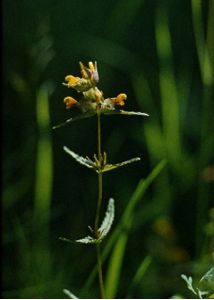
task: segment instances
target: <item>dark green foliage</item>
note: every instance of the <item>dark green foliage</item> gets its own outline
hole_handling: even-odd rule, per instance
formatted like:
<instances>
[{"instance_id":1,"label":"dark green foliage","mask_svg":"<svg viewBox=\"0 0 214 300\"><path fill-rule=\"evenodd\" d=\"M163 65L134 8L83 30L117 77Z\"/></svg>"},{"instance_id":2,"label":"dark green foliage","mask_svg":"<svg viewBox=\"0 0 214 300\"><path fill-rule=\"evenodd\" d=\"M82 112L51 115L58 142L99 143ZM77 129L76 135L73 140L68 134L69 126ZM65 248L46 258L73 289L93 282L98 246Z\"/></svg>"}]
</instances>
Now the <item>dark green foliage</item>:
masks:
<instances>
[{"instance_id":1,"label":"dark green foliage","mask_svg":"<svg viewBox=\"0 0 214 300\"><path fill-rule=\"evenodd\" d=\"M95 298L99 296L94 267L95 263L94 251L85 245L64 243L57 238L61 236L71 237L75 240L84 235L86 226L93 223L97 196L95 172L81 167L61 149L64 145L85 157L93 157L96 147L96 118L87 118L56 130L51 130L54 125L78 115L78 111L66 111L63 104L67 91L61 84L67 74L78 74L78 62L97 61L101 80L99 86L110 98L122 92L128 95L124 111L146 111L151 117L102 116L102 131L103 149L108 155L108 162L122 162L131 157L140 156L142 161L104 174L104 199L114 198L116 210L114 223L109 234L103 242L104 275L109 296L120 298L166 298L178 294L188 297L195 297L186 288L180 274L188 274L198 281L214 265L213 256L213 201L214 97L214 41L214 2L199 0L185 1L125 0L93 1L73 0L53 1L3 0L3 103L2 108L3 136L2 167L3 181L3 298L68 298L61 290L68 289L78 297Z\"/></svg>"}]
</instances>

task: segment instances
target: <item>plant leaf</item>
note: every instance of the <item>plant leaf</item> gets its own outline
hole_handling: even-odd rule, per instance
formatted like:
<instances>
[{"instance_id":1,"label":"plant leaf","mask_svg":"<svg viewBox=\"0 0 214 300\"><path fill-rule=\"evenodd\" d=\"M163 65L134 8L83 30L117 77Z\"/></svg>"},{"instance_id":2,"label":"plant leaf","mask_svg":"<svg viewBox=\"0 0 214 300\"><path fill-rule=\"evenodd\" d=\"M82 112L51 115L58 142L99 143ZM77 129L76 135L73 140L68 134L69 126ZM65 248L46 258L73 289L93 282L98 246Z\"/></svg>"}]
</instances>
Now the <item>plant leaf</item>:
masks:
<instances>
[{"instance_id":1,"label":"plant leaf","mask_svg":"<svg viewBox=\"0 0 214 300\"><path fill-rule=\"evenodd\" d=\"M202 295L203 296L209 294L209 291L202 291L198 288L197 287L198 297L201 299L203 299Z\"/></svg>"},{"instance_id":2,"label":"plant leaf","mask_svg":"<svg viewBox=\"0 0 214 300\"><path fill-rule=\"evenodd\" d=\"M143 116L150 116L146 113L140 112L127 111L121 110L105 110L107 111L103 112L103 114L108 115L113 115L117 114L124 115L128 115Z\"/></svg>"},{"instance_id":3,"label":"plant leaf","mask_svg":"<svg viewBox=\"0 0 214 300\"><path fill-rule=\"evenodd\" d=\"M198 294L201 299L203 295L206 295L213 292L214 290L214 268L211 268L200 280L198 286Z\"/></svg>"},{"instance_id":4,"label":"plant leaf","mask_svg":"<svg viewBox=\"0 0 214 300\"><path fill-rule=\"evenodd\" d=\"M149 255L147 255L142 261L137 269L136 273L135 274L132 279L128 294L133 294L133 292L136 288L142 281L144 275L150 265L152 261L152 257Z\"/></svg>"},{"instance_id":5,"label":"plant leaf","mask_svg":"<svg viewBox=\"0 0 214 300\"><path fill-rule=\"evenodd\" d=\"M67 238L63 237L59 237L60 240L71 243L73 243L75 242Z\"/></svg>"},{"instance_id":6,"label":"plant leaf","mask_svg":"<svg viewBox=\"0 0 214 300\"><path fill-rule=\"evenodd\" d=\"M179 294L175 294L171 297L169 298L172 299L184 299L182 298L184 297Z\"/></svg>"},{"instance_id":7,"label":"plant leaf","mask_svg":"<svg viewBox=\"0 0 214 300\"><path fill-rule=\"evenodd\" d=\"M214 280L214 268L211 268L200 280L201 283L203 280L211 280L209 279Z\"/></svg>"},{"instance_id":8,"label":"plant leaf","mask_svg":"<svg viewBox=\"0 0 214 300\"><path fill-rule=\"evenodd\" d=\"M96 113L96 111L91 111L93 110L89 111L88 111L77 116L72 118L70 118L59 124L52 127L53 130L60 128L72 122L73 122L87 118L89 118L95 115ZM111 109L113 110L107 110L103 112L101 112L102 114L109 115L121 114L124 115L133 115L146 116L150 116L146 113L138 112L127 111L121 110L115 110Z\"/></svg>"},{"instance_id":9,"label":"plant leaf","mask_svg":"<svg viewBox=\"0 0 214 300\"><path fill-rule=\"evenodd\" d=\"M112 233L105 246L103 253L103 262L105 262L109 254L113 247L117 247L117 243L121 243L120 248L124 247L122 253L123 254L125 250L126 244L123 239L121 231L124 232L122 228L126 228L126 234L128 235L131 227L134 221L135 213L134 213L136 205L141 201L146 191L155 179L165 167L167 162L164 158L151 172L146 179L141 179L126 208L120 220ZM94 267L90 275L84 284L83 289L89 289L92 285L96 277L97 271L96 267ZM149 207L155 207L154 204L156 203L152 203ZM118 286L118 282L114 282L114 285ZM128 226L128 231L127 229Z\"/></svg>"},{"instance_id":10,"label":"plant leaf","mask_svg":"<svg viewBox=\"0 0 214 300\"><path fill-rule=\"evenodd\" d=\"M133 158L123 162L114 164L109 164L105 165L102 171L103 172L107 172L115 169L119 167L121 167L128 164L139 161L142 159L138 157L135 158Z\"/></svg>"},{"instance_id":11,"label":"plant leaf","mask_svg":"<svg viewBox=\"0 0 214 300\"><path fill-rule=\"evenodd\" d=\"M59 124L52 127L53 130L54 128L54 130L64 126L72 122L80 120L94 116L97 113L95 112L90 111L90 112L83 113L75 117L67 119L67 120Z\"/></svg>"},{"instance_id":12,"label":"plant leaf","mask_svg":"<svg viewBox=\"0 0 214 300\"><path fill-rule=\"evenodd\" d=\"M102 242L102 241L109 231L113 222L114 216L115 207L114 206L114 199L110 197L106 213L103 221L102 224L98 230L99 234L99 238L97 239L90 236L89 235L81 239L80 239L73 241L69 239L62 237L59 238L60 240L65 241L71 243L93 244L96 244ZM91 231L94 231L90 228L92 227L89 227Z\"/></svg>"},{"instance_id":13,"label":"plant leaf","mask_svg":"<svg viewBox=\"0 0 214 300\"><path fill-rule=\"evenodd\" d=\"M74 299L80 299L78 298L72 293L68 290L67 289L63 289L63 293L67 295L69 298Z\"/></svg>"},{"instance_id":14,"label":"plant leaf","mask_svg":"<svg viewBox=\"0 0 214 300\"><path fill-rule=\"evenodd\" d=\"M69 147L64 146L63 149L66 152L73 157L76 161L85 166L91 169L96 169L96 166L94 162L87 157L88 158L85 158L77 154L68 148Z\"/></svg>"},{"instance_id":15,"label":"plant leaf","mask_svg":"<svg viewBox=\"0 0 214 300\"><path fill-rule=\"evenodd\" d=\"M103 239L108 233L112 225L114 218L115 208L114 203L114 199L112 198L110 198L108 204L107 211L106 211L104 219L99 229L98 230L100 234L99 240L103 240Z\"/></svg>"},{"instance_id":16,"label":"plant leaf","mask_svg":"<svg viewBox=\"0 0 214 300\"><path fill-rule=\"evenodd\" d=\"M86 236L88 237L85 237L81 239L75 240L76 243L91 244L95 244L99 242L99 240L95 239L90 236Z\"/></svg>"},{"instance_id":17,"label":"plant leaf","mask_svg":"<svg viewBox=\"0 0 214 300\"><path fill-rule=\"evenodd\" d=\"M59 237L60 240L71 243L77 243L90 244L94 244L99 242L99 240L97 239L92 238L91 236L86 236L88 237L85 237L81 239L75 240L71 240L67 238L63 237Z\"/></svg>"},{"instance_id":18,"label":"plant leaf","mask_svg":"<svg viewBox=\"0 0 214 300\"><path fill-rule=\"evenodd\" d=\"M186 275L182 274L181 277L187 284L187 288L192 291L195 295L199 295L198 294L195 290L192 285L192 277L187 277Z\"/></svg>"},{"instance_id":19,"label":"plant leaf","mask_svg":"<svg viewBox=\"0 0 214 300\"><path fill-rule=\"evenodd\" d=\"M80 243L89 244L93 244L100 243L108 233L110 229L114 219L114 213L115 209L114 204L114 199L110 197L106 213L103 221L102 224L98 230L99 234L100 234L98 239L93 238L90 236L77 240L75 240L75 242Z\"/></svg>"}]
</instances>

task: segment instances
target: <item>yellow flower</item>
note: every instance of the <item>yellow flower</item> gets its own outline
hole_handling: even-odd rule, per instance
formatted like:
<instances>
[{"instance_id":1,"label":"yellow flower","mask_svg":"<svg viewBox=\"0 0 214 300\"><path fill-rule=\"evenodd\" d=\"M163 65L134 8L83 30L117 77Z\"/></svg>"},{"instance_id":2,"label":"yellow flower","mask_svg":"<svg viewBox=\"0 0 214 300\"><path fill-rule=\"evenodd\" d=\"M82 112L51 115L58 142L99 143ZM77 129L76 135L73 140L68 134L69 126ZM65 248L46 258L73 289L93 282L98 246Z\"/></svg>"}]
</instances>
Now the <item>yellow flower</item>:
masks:
<instances>
[{"instance_id":1,"label":"yellow flower","mask_svg":"<svg viewBox=\"0 0 214 300\"><path fill-rule=\"evenodd\" d=\"M82 78L89 80L91 80L95 83L98 83L99 78L97 69L97 65L96 62L94 63L90 61L88 64L88 68L84 66L85 65L81 62L79 62L80 66L80 70L81 72Z\"/></svg>"},{"instance_id":2,"label":"yellow flower","mask_svg":"<svg viewBox=\"0 0 214 300\"><path fill-rule=\"evenodd\" d=\"M89 75L87 71L87 69L83 64L82 62L79 62L80 66L80 73L81 71L82 78L87 79L89 79Z\"/></svg>"},{"instance_id":3,"label":"yellow flower","mask_svg":"<svg viewBox=\"0 0 214 300\"><path fill-rule=\"evenodd\" d=\"M69 109L73 107L74 106L79 104L79 102L73 98L69 96L68 96L64 98L64 102L66 106L66 109Z\"/></svg>"},{"instance_id":4,"label":"yellow flower","mask_svg":"<svg viewBox=\"0 0 214 300\"><path fill-rule=\"evenodd\" d=\"M77 84L77 82L81 79L78 77L76 77L72 75L68 75L65 77L65 81L68 83L66 84L68 87L72 87L72 86Z\"/></svg>"},{"instance_id":5,"label":"yellow flower","mask_svg":"<svg viewBox=\"0 0 214 300\"><path fill-rule=\"evenodd\" d=\"M127 96L124 92L119 94L115 97L104 98L103 92L98 89L97 85L99 81L99 76L97 68L97 63L89 61L86 67L82 62L79 62L80 68L81 77L71 75L67 75L63 84L69 88L74 88L77 92L82 94L82 96L79 100L79 102L73 98L69 96L64 98L64 102L67 110L75 106L79 108L81 112L78 117L71 118L60 124L54 127L54 129L61 127L77 119L81 119L85 118L90 117L96 114L115 115L143 116L148 116L148 114L141 112L128 111L116 108L116 106L124 106Z\"/></svg>"},{"instance_id":6,"label":"yellow flower","mask_svg":"<svg viewBox=\"0 0 214 300\"><path fill-rule=\"evenodd\" d=\"M115 105L124 106L125 104L125 102L123 102L127 99L127 95L124 93L120 93L116 98L112 98L112 102L113 101Z\"/></svg>"},{"instance_id":7,"label":"yellow flower","mask_svg":"<svg viewBox=\"0 0 214 300\"><path fill-rule=\"evenodd\" d=\"M67 75L65 78L65 83L62 84L66 86L69 88L73 88L78 92L86 92L92 88L95 88L99 80L99 76L98 74L96 61L95 63L90 62L88 63L88 67L85 67L81 61L80 63L80 70L82 77L78 77L71 75Z\"/></svg>"}]
</instances>

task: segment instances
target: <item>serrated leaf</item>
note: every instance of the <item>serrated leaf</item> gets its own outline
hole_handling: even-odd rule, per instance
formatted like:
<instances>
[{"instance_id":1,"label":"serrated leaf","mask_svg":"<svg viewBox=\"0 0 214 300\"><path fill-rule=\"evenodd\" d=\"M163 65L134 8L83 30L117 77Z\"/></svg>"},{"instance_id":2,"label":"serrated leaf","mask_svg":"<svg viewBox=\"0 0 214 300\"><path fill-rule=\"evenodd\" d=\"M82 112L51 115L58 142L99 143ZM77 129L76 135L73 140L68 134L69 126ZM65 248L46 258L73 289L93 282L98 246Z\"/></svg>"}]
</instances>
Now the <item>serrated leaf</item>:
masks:
<instances>
[{"instance_id":1,"label":"serrated leaf","mask_svg":"<svg viewBox=\"0 0 214 300\"><path fill-rule=\"evenodd\" d=\"M99 237L100 238L96 239L90 236L85 237L81 239L75 240L76 243L91 244L93 244L100 243L108 233L112 225L114 218L114 210L115 212L114 203L114 199L110 197L106 213L103 221L102 224L98 230L99 234Z\"/></svg>"},{"instance_id":2,"label":"serrated leaf","mask_svg":"<svg viewBox=\"0 0 214 300\"><path fill-rule=\"evenodd\" d=\"M182 274L181 277L187 284L187 288L192 291L195 295L199 295L198 294L195 290L192 285L192 277L187 277L186 275Z\"/></svg>"},{"instance_id":3,"label":"serrated leaf","mask_svg":"<svg viewBox=\"0 0 214 300\"><path fill-rule=\"evenodd\" d=\"M74 299L80 299L78 298L72 293L68 290L67 289L63 289L63 293L67 295L69 298Z\"/></svg>"},{"instance_id":4,"label":"serrated leaf","mask_svg":"<svg viewBox=\"0 0 214 300\"><path fill-rule=\"evenodd\" d=\"M67 119L67 120L59 124L52 127L53 130L54 128L54 130L62 127L72 122L73 122L87 118L94 116L97 113L95 112L90 111L90 112L83 113L75 117Z\"/></svg>"},{"instance_id":5,"label":"serrated leaf","mask_svg":"<svg viewBox=\"0 0 214 300\"><path fill-rule=\"evenodd\" d=\"M70 155L79 163L91 169L96 169L96 166L94 162L87 157L85 158L77 154L68 148L69 147L64 146L63 148L65 152L66 152Z\"/></svg>"},{"instance_id":6,"label":"serrated leaf","mask_svg":"<svg viewBox=\"0 0 214 300\"><path fill-rule=\"evenodd\" d=\"M115 169L119 167L121 167L128 164L139 161L142 159L138 157L135 158L133 158L123 162L114 164L109 164L105 165L102 171L103 172L107 172Z\"/></svg>"},{"instance_id":7,"label":"serrated leaf","mask_svg":"<svg viewBox=\"0 0 214 300\"><path fill-rule=\"evenodd\" d=\"M92 236L88 236L86 237L85 237L81 239L75 240L76 243L91 244L95 244L99 241L98 240L91 237Z\"/></svg>"},{"instance_id":8,"label":"serrated leaf","mask_svg":"<svg viewBox=\"0 0 214 300\"><path fill-rule=\"evenodd\" d=\"M103 239L108 233L112 225L114 218L115 208L114 203L114 199L110 197L106 213L103 221L99 229L98 230L100 234L99 240L103 240Z\"/></svg>"},{"instance_id":9,"label":"serrated leaf","mask_svg":"<svg viewBox=\"0 0 214 300\"><path fill-rule=\"evenodd\" d=\"M75 240L71 240L67 238L63 237L59 237L60 240L71 243L74 244L72 243L77 243L90 244L94 244L100 241L96 239L95 239L90 236L86 236L88 237L85 237L81 239Z\"/></svg>"},{"instance_id":10,"label":"serrated leaf","mask_svg":"<svg viewBox=\"0 0 214 300\"><path fill-rule=\"evenodd\" d=\"M108 115L116 115L114 114L118 115L116 114L122 115L126 115L141 116L150 116L146 113L140 112L127 111L121 110L105 110L107 111L103 112L103 114Z\"/></svg>"},{"instance_id":11,"label":"serrated leaf","mask_svg":"<svg viewBox=\"0 0 214 300\"><path fill-rule=\"evenodd\" d=\"M106 213L103 221L99 229L98 230L99 234L99 238L97 239L90 236L87 236L81 239L80 239L73 241L69 239L62 237L58 238L61 240L71 243L93 244L100 243L108 233L112 225L114 218L115 207L114 204L114 199L110 197ZM91 231L93 231L90 226L89 227Z\"/></svg>"}]
</instances>

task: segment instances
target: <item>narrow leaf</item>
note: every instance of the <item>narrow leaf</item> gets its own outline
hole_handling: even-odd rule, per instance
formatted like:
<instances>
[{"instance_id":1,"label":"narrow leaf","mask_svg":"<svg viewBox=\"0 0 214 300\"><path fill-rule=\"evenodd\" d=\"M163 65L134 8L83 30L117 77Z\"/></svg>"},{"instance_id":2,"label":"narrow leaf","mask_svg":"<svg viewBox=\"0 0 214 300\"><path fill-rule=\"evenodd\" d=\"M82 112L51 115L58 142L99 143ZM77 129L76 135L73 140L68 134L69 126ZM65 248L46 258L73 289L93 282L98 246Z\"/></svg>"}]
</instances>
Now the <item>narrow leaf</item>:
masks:
<instances>
[{"instance_id":1,"label":"narrow leaf","mask_svg":"<svg viewBox=\"0 0 214 300\"><path fill-rule=\"evenodd\" d=\"M90 244L94 244L98 242L98 240L91 237L92 236L88 236L86 237L85 237L81 239L75 240L76 243Z\"/></svg>"},{"instance_id":2,"label":"narrow leaf","mask_svg":"<svg viewBox=\"0 0 214 300\"><path fill-rule=\"evenodd\" d=\"M133 292L134 288L136 288L137 285L141 282L144 275L151 263L152 259L152 257L148 255L143 259L143 260L139 266L132 280L132 282L130 288L130 292Z\"/></svg>"},{"instance_id":3,"label":"narrow leaf","mask_svg":"<svg viewBox=\"0 0 214 300\"><path fill-rule=\"evenodd\" d=\"M85 166L92 169L96 168L96 166L93 161L88 158L89 157L85 158L83 157L70 150L70 149L65 146L63 148L65 152L66 152L73 157L76 161Z\"/></svg>"},{"instance_id":4,"label":"narrow leaf","mask_svg":"<svg viewBox=\"0 0 214 300\"><path fill-rule=\"evenodd\" d=\"M63 237L59 237L59 240L71 243L73 243L75 242L67 238Z\"/></svg>"},{"instance_id":5,"label":"narrow leaf","mask_svg":"<svg viewBox=\"0 0 214 300\"><path fill-rule=\"evenodd\" d=\"M110 198L104 220L103 221L101 226L98 230L100 234L99 238L97 239L93 238L90 236L88 236L84 238L76 240L75 242L79 243L88 244L94 244L102 242L103 238L106 236L110 229L113 222L114 216L114 210L115 212L114 203L114 199L112 198Z\"/></svg>"},{"instance_id":6,"label":"narrow leaf","mask_svg":"<svg viewBox=\"0 0 214 300\"><path fill-rule=\"evenodd\" d=\"M67 289L63 289L63 293L67 295L69 298L74 299L80 299L78 298L72 293L68 290Z\"/></svg>"},{"instance_id":7,"label":"narrow leaf","mask_svg":"<svg viewBox=\"0 0 214 300\"><path fill-rule=\"evenodd\" d=\"M100 234L99 240L102 240L108 233L112 225L114 218L115 208L114 203L114 199L112 198L110 198L109 201L106 213L103 221L101 226L98 230Z\"/></svg>"},{"instance_id":8,"label":"narrow leaf","mask_svg":"<svg viewBox=\"0 0 214 300\"><path fill-rule=\"evenodd\" d=\"M125 252L125 248L127 243L128 235L126 231L123 231L118 237L118 238L113 249L112 255L111 255L107 272L106 276L105 289L106 292L105 297L108 299L114 299L116 298L116 294L118 287L120 279L120 276L122 268L123 260Z\"/></svg>"},{"instance_id":9,"label":"narrow leaf","mask_svg":"<svg viewBox=\"0 0 214 300\"><path fill-rule=\"evenodd\" d=\"M107 110L109 111L105 111L104 114L107 115L113 115L117 114L124 115L128 115L143 116L150 116L146 113L138 112L129 111L119 110Z\"/></svg>"},{"instance_id":10,"label":"narrow leaf","mask_svg":"<svg viewBox=\"0 0 214 300\"><path fill-rule=\"evenodd\" d=\"M63 122L59 124L52 127L53 130L54 128L54 130L64 126L72 122L80 120L91 117L95 115L95 112L90 111L92 112L83 113L73 118L70 118Z\"/></svg>"},{"instance_id":11,"label":"narrow leaf","mask_svg":"<svg viewBox=\"0 0 214 300\"><path fill-rule=\"evenodd\" d=\"M67 238L61 237L59 237L60 240L71 243L77 243L90 244L94 244L100 241L96 239L95 239L90 236L86 236L88 237L85 237L81 239L75 240L71 240Z\"/></svg>"},{"instance_id":12,"label":"narrow leaf","mask_svg":"<svg viewBox=\"0 0 214 300\"><path fill-rule=\"evenodd\" d=\"M201 283L203 280L211 280L209 279L214 280L214 268L211 268L200 280Z\"/></svg>"},{"instance_id":13,"label":"narrow leaf","mask_svg":"<svg viewBox=\"0 0 214 300\"><path fill-rule=\"evenodd\" d=\"M119 167L121 167L128 164L139 161L142 159L138 157L134 158L133 158L123 162L114 164L109 164L105 165L104 170L103 168L102 172L107 172L115 169Z\"/></svg>"},{"instance_id":14,"label":"narrow leaf","mask_svg":"<svg viewBox=\"0 0 214 300\"><path fill-rule=\"evenodd\" d=\"M198 294L201 299L203 295L206 295L213 292L214 290L214 268L211 268L200 280L198 286Z\"/></svg>"}]
</instances>

